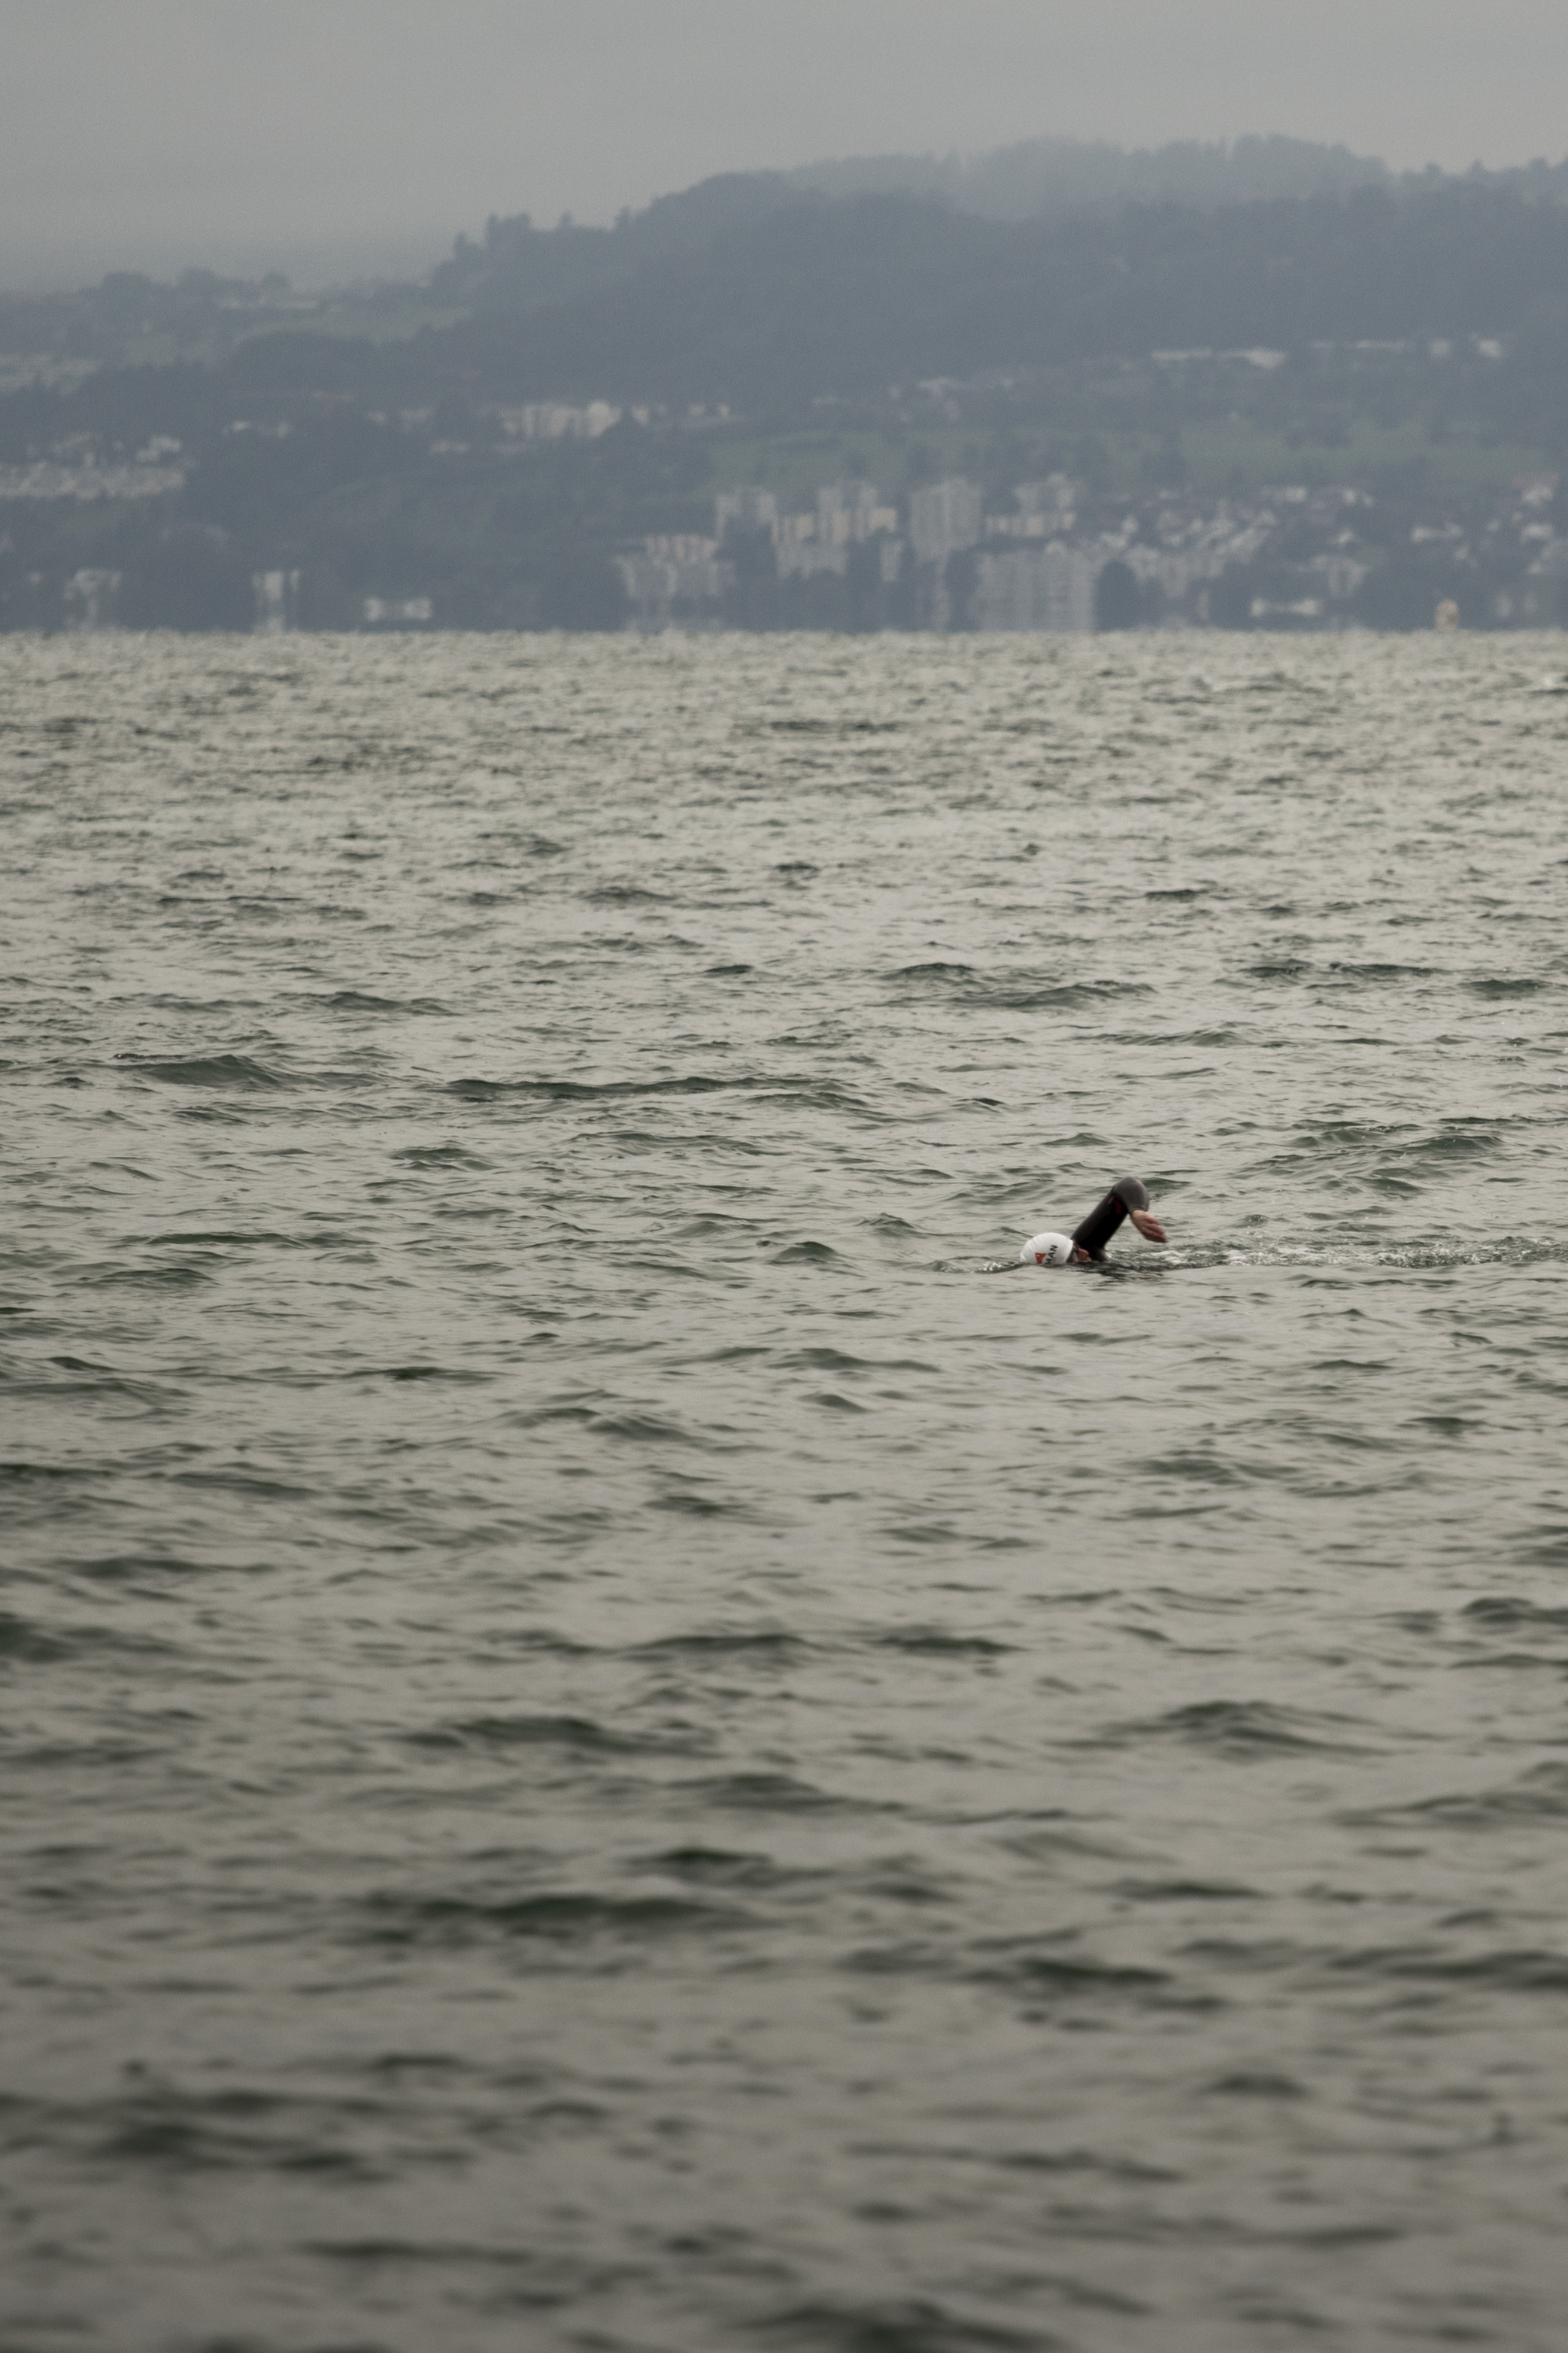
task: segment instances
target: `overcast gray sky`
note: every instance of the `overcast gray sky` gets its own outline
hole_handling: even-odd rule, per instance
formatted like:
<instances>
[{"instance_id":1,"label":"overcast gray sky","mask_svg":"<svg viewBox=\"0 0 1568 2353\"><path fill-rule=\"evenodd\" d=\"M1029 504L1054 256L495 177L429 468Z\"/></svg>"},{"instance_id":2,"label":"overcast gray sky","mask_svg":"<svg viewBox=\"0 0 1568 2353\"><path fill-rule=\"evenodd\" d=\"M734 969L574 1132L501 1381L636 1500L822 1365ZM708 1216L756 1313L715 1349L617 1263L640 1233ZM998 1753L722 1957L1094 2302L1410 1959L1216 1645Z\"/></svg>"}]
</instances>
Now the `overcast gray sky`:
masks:
<instances>
[{"instance_id":1,"label":"overcast gray sky","mask_svg":"<svg viewBox=\"0 0 1568 2353\"><path fill-rule=\"evenodd\" d=\"M1273 132L1345 142L1398 165L1506 164L1568 151L1568 0L0 0L0 283L83 283L110 268L285 269L300 279L424 266L492 211L600 220L714 172L896 150L973 151L1045 133L1138 143Z\"/></svg>"}]
</instances>

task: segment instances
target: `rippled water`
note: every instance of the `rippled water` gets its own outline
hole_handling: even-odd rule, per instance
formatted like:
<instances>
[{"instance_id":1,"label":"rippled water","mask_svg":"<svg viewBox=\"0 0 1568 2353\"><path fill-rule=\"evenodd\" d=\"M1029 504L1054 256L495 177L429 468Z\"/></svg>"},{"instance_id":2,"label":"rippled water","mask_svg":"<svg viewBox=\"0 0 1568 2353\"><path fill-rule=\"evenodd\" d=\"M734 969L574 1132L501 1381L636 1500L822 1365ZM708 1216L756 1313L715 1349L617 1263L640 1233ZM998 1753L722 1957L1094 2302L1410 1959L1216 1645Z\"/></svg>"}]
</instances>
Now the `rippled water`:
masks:
<instances>
[{"instance_id":1,"label":"rippled water","mask_svg":"<svg viewBox=\"0 0 1568 2353\"><path fill-rule=\"evenodd\" d=\"M5 2351L934 2353L1561 2345L1568 2266L1568 1364L1563 1183L1568 957L1562 640L0 640L7 1127L1 1366L5 1861ZM1040 1226L1069 1226L1124 1169L1146 1177L1173 1247L1126 1241L1111 1269L982 1275Z\"/></svg>"}]
</instances>

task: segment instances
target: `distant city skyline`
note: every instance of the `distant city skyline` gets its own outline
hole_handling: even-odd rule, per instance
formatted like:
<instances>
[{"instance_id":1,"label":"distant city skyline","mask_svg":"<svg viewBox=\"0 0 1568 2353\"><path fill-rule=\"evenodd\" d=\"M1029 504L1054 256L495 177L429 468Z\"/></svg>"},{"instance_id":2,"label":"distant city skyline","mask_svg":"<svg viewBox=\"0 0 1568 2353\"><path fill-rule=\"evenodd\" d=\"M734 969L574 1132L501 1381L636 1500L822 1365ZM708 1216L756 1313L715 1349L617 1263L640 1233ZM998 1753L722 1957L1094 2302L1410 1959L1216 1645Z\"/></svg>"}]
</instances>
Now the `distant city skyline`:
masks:
<instances>
[{"instance_id":1,"label":"distant city skyline","mask_svg":"<svg viewBox=\"0 0 1568 2353\"><path fill-rule=\"evenodd\" d=\"M300 280L420 271L490 212L603 220L719 171L785 168L838 155L985 150L1029 137L1068 136L1139 146L1274 132L1344 143L1402 168L1559 160L1568 144L1568 31L1552 0L1327 0L1267 12L1241 0L276 0L265 12L230 1L0 0L0 282L15 287L88 283L110 269L284 270Z\"/></svg>"}]
</instances>

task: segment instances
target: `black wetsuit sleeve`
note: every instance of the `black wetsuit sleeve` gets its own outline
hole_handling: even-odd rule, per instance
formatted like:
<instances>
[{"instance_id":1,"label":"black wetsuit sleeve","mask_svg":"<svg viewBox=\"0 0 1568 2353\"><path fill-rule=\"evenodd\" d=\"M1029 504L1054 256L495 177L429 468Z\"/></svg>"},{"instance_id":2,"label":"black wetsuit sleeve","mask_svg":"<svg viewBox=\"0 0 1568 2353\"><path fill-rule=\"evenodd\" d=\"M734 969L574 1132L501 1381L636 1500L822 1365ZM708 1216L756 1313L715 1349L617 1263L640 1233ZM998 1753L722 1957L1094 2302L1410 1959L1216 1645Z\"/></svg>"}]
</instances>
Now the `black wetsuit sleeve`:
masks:
<instances>
[{"instance_id":1,"label":"black wetsuit sleeve","mask_svg":"<svg viewBox=\"0 0 1568 2353\"><path fill-rule=\"evenodd\" d=\"M1149 1198L1146 1187L1137 1178L1124 1178L1090 1211L1075 1230L1071 1238L1076 1247L1083 1249L1093 1261L1103 1261L1106 1254L1105 1245L1124 1221L1130 1208L1146 1209Z\"/></svg>"}]
</instances>

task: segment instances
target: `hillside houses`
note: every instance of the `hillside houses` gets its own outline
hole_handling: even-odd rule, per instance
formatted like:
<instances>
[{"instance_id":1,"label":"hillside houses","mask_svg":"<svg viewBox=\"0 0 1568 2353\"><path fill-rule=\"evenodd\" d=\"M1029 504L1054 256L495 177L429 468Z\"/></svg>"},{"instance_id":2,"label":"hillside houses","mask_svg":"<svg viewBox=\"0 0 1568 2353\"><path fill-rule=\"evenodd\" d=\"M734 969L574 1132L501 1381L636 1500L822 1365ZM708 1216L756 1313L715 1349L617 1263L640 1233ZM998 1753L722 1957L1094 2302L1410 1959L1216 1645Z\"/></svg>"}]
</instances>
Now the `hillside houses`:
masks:
<instances>
[{"instance_id":1,"label":"hillside houses","mask_svg":"<svg viewBox=\"0 0 1568 2353\"><path fill-rule=\"evenodd\" d=\"M609 403L386 411L273 402L242 417L143 415L70 432L17 428L0 465L0 627L405 629L466 628L981 632L1060 636L1107 628L1429 628L1440 606L1468 628L1554 627L1568 623L1568 499L1553 471L1447 491L1417 468L1226 493L1148 485L1164 453L1151 451L1139 485L1058 470L1006 480L1002 438L971 445L971 470L921 480L936 452L910 440L898 490L874 480L864 458L830 481L795 472L793 495L761 480L712 492L721 462L764 469L769 446L700 448L685 417L647 427ZM781 468L835 440L779 444Z\"/></svg>"}]
</instances>

